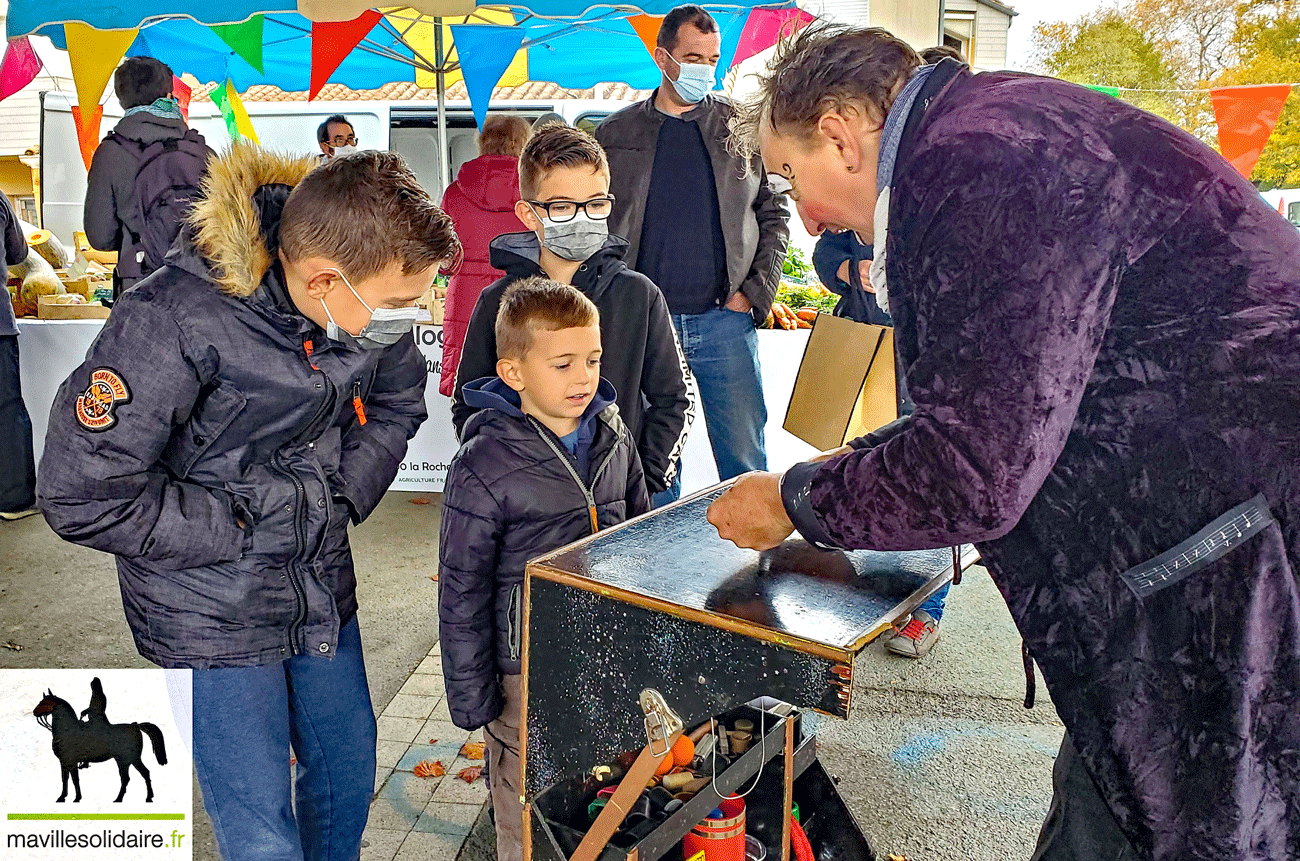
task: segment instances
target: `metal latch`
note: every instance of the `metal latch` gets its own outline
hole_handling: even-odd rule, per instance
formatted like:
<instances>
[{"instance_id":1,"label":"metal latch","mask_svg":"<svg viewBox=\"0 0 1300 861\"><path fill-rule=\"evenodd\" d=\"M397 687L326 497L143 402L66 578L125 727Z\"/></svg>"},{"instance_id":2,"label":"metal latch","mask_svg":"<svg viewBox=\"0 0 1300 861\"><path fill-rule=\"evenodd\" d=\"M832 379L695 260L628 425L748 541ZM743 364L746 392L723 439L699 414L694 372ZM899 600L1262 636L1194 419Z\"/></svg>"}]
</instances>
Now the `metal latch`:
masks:
<instances>
[{"instance_id":1,"label":"metal latch","mask_svg":"<svg viewBox=\"0 0 1300 861\"><path fill-rule=\"evenodd\" d=\"M669 739L681 733L684 729L682 720L668 705L662 695L654 689L646 689L641 692L639 699L640 705L645 715L645 726L649 750L656 757L661 757L667 754L671 747Z\"/></svg>"}]
</instances>

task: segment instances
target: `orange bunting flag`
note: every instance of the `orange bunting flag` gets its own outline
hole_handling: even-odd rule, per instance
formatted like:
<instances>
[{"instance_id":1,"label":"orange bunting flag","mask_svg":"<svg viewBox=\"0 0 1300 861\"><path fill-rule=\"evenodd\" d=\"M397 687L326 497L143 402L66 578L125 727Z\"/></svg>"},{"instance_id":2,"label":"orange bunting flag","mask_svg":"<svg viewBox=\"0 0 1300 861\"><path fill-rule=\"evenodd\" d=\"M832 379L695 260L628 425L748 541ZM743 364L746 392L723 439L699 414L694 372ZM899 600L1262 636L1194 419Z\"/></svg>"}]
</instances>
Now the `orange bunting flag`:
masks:
<instances>
[{"instance_id":1,"label":"orange bunting flag","mask_svg":"<svg viewBox=\"0 0 1300 861\"><path fill-rule=\"evenodd\" d=\"M656 45L658 33L664 16L656 16L641 14L628 16L627 20L650 54L653 56Z\"/></svg>"},{"instance_id":2,"label":"orange bunting flag","mask_svg":"<svg viewBox=\"0 0 1300 861\"><path fill-rule=\"evenodd\" d=\"M310 83L309 100L314 99L343 61L383 18L382 14L372 9L353 20L340 22L312 22L312 33Z\"/></svg>"},{"instance_id":3,"label":"orange bunting flag","mask_svg":"<svg viewBox=\"0 0 1300 861\"><path fill-rule=\"evenodd\" d=\"M1289 84L1230 87L1210 90L1218 128L1220 151L1224 158L1245 177L1249 179L1278 121L1292 88Z\"/></svg>"},{"instance_id":4,"label":"orange bunting flag","mask_svg":"<svg viewBox=\"0 0 1300 861\"><path fill-rule=\"evenodd\" d=\"M89 170L93 155L100 141L99 132L103 115L103 105L96 105L88 117L83 118L80 106L72 106L72 112L77 133L79 146L85 167Z\"/></svg>"}]
</instances>

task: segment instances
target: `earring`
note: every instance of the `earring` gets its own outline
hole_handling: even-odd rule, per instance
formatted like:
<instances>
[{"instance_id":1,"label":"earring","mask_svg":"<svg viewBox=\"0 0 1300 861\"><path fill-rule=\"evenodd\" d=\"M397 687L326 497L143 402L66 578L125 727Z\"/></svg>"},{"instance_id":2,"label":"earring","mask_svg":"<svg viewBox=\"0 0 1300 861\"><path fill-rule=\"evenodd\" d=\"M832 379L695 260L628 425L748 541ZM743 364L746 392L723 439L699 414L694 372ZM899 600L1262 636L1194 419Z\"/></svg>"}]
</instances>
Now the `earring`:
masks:
<instances>
[{"instance_id":1,"label":"earring","mask_svg":"<svg viewBox=\"0 0 1300 861\"><path fill-rule=\"evenodd\" d=\"M856 170L855 166L851 165L846 165L846 169L850 172L854 172Z\"/></svg>"}]
</instances>

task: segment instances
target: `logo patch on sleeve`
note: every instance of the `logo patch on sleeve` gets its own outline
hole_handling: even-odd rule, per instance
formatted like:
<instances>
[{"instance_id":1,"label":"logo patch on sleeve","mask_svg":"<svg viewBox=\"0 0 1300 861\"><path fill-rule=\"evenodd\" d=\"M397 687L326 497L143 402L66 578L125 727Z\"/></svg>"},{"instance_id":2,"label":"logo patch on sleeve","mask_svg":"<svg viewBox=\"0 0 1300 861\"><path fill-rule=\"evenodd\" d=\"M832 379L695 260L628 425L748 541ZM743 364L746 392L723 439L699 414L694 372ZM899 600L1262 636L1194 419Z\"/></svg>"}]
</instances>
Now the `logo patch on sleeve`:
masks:
<instances>
[{"instance_id":1,"label":"logo patch on sleeve","mask_svg":"<svg viewBox=\"0 0 1300 861\"><path fill-rule=\"evenodd\" d=\"M95 432L102 432L111 428L117 423L116 410L118 405L131 402L130 390L120 375L110 368L97 368L92 373L90 383L85 392L77 397L75 408L77 421L86 429Z\"/></svg>"}]
</instances>

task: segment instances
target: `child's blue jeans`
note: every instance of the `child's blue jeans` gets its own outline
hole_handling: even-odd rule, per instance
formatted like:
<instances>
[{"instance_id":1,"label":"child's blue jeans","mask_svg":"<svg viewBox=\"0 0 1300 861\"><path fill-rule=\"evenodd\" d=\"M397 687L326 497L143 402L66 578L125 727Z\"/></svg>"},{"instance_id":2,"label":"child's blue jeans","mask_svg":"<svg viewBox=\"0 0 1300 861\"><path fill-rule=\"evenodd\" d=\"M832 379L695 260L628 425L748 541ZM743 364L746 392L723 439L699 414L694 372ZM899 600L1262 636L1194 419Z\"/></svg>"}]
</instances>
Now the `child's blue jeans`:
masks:
<instances>
[{"instance_id":1,"label":"child's blue jeans","mask_svg":"<svg viewBox=\"0 0 1300 861\"><path fill-rule=\"evenodd\" d=\"M341 629L334 658L303 654L270 666L193 671L194 762L223 859L233 861L357 861L374 787L376 752L376 724L365 674L358 622L354 619ZM290 746L297 758L296 811L291 807Z\"/></svg>"}]
</instances>

